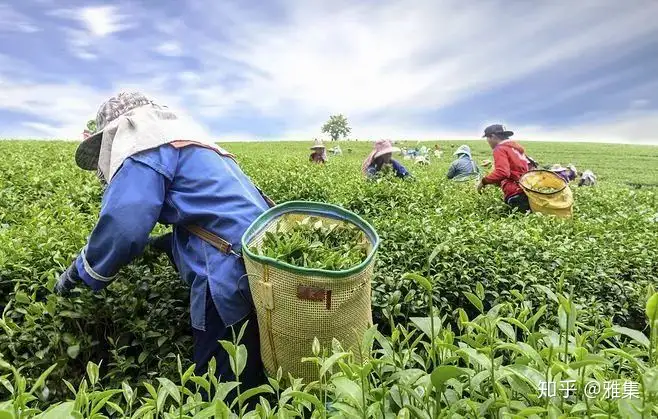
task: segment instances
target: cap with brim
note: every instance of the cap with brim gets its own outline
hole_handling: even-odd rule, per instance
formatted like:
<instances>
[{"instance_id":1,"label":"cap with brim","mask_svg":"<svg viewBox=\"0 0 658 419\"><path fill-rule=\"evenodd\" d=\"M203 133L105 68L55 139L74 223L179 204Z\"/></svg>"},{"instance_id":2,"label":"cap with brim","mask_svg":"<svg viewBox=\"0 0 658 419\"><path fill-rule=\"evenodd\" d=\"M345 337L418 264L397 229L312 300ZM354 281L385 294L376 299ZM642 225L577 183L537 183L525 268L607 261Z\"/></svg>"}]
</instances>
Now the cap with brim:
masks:
<instances>
[{"instance_id":1,"label":"cap with brim","mask_svg":"<svg viewBox=\"0 0 658 419\"><path fill-rule=\"evenodd\" d=\"M312 150L315 149L323 149L327 148L323 145L315 145L309 148Z\"/></svg>"},{"instance_id":2,"label":"cap with brim","mask_svg":"<svg viewBox=\"0 0 658 419\"><path fill-rule=\"evenodd\" d=\"M373 157L373 159L375 159L383 155L400 151L400 148L396 147L391 147L378 151Z\"/></svg>"},{"instance_id":3,"label":"cap with brim","mask_svg":"<svg viewBox=\"0 0 658 419\"><path fill-rule=\"evenodd\" d=\"M484 134L482 138L485 138L491 135L497 135L503 137L509 137L513 136L514 132L506 129L503 125L499 124L495 124L489 126L485 128Z\"/></svg>"}]
</instances>

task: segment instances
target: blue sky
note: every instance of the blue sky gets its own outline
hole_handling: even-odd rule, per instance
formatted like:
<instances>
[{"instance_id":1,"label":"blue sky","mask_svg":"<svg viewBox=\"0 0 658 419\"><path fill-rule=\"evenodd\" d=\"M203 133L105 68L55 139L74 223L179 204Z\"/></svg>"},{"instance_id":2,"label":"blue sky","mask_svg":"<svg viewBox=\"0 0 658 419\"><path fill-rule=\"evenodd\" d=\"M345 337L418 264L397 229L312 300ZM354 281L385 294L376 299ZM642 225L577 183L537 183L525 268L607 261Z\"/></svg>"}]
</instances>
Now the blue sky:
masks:
<instances>
[{"instance_id":1,"label":"blue sky","mask_svg":"<svg viewBox=\"0 0 658 419\"><path fill-rule=\"evenodd\" d=\"M351 122L354 139L477 137L485 125L500 121L516 132L519 139L658 143L658 0L617 0L539 1L493 0L344 1L284 0L275 1L147 0L88 2L61 0L11 0L0 3L0 138L56 138L79 139L86 120L93 117L102 100L123 89L138 89L191 117L217 140L268 139L306 139L320 135L320 127L331 113L345 113Z\"/></svg>"}]
</instances>

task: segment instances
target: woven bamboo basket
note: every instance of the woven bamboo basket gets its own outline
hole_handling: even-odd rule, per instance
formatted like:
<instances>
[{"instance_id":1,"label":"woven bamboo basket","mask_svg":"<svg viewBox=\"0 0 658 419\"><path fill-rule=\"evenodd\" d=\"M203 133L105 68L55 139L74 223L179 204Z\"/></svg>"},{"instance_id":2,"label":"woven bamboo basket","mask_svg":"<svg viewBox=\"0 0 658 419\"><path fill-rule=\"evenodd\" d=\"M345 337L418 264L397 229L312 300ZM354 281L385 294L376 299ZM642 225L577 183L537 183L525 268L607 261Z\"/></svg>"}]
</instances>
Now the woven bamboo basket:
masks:
<instances>
[{"instance_id":1,"label":"woven bamboo basket","mask_svg":"<svg viewBox=\"0 0 658 419\"><path fill-rule=\"evenodd\" d=\"M340 207L322 203L295 201L282 204L270 209L253 222L242 237L242 249L250 288L256 308L260 333L261 355L267 372L274 376L280 366L285 376L289 373L308 382L317 379L317 367L309 362L303 363L301 358L312 357L312 341L317 337L323 347L331 347L332 338L336 338L345 350L351 350L358 357L356 350L365 332L372 324L371 299L371 281L379 238L373 227L356 215ZM317 217L328 223L353 224L365 233L368 249L367 258L360 264L347 270L335 271L302 268L253 253L250 248L261 246L266 232L285 227L309 216Z\"/></svg>"}]
</instances>

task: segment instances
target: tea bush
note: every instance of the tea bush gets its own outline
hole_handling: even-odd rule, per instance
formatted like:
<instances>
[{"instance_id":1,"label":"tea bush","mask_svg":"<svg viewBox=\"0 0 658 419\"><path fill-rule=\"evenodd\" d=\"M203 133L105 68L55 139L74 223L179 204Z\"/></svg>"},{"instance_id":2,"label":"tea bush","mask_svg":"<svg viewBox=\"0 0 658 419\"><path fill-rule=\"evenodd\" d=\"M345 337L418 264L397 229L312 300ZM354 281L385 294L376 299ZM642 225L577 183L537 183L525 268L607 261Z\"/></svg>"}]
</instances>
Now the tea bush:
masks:
<instances>
[{"instance_id":1,"label":"tea bush","mask_svg":"<svg viewBox=\"0 0 658 419\"><path fill-rule=\"evenodd\" d=\"M388 178L366 183L359 174L360 162L369 149L367 144L343 143L344 157L332 158L324 168L308 164L305 144L227 144L251 178L277 202L296 199L322 201L341 205L372 222L382 239L373 286L373 303L379 331L372 367L355 366L346 355L333 363L338 368L317 383L295 383L259 409L298 412L311 406L326 413L309 395L333 400L333 407L349 417L355 407L361 417L375 417L381 409L404 415L397 402L410 406L407 414L418 417L461 415L470 416L499 414L543 415L552 409L571 414L630 411L629 400L588 402L583 397L551 404L537 398L536 381L517 378L519 369L537 378L526 366L549 378L576 377L581 386L586 378L648 380L642 387L644 408L651 410L654 357L648 334L645 304L658 277L655 245L658 241L658 204L655 187L628 187L633 180L648 185L657 182L658 172L631 165L637 160L621 156L639 155L655 161L658 151L652 147L569 145L556 150L552 145L528 143L529 153L544 163L570 162L599 174L600 185L594 188L573 188L576 202L574 219L560 220L538 215L509 215L495 188L478 195L471 183L455 184L444 179L450 154L426 167L409 167L415 179L408 182ZM50 293L56 277L79 251L95 221L102 192L94 176L73 167L74 144L54 142L4 142L0 144L0 290L0 352L5 368L20 368L1 380L0 398L11 399L10 406L43 409L47 404L76 397L64 380L84 386L75 403L61 405L91 417L93 399L99 402L110 396L96 413L124 411L167 411L174 405L176 416L223 408L220 403L193 407L196 393L181 376L190 364L191 345L187 290L163 258L149 254L125 269L108 289L97 295L85 290L66 299ZM446 365L466 369L466 375L455 376L443 393L430 387L432 369ZM428 316L430 310L441 315L441 328L431 346L426 324L418 330L409 319ZM22 376L31 385L52 365L44 390L35 390L38 400L20 397ZM131 407L119 391L123 385L142 391ZM569 327L570 340L565 340L564 317L570 309L580 320ZM409 272L422 272L432 290L431 299L426 298L426 289ZM481 142L471 145L476 159L490 155ZM612 326L628 328L635 342L619 336ZM100 365L93 386L90 381L88 365ZM586 362L584 367L568 369L572 362ZM544 313L527 326L533 312ZM604 358L589 364L588 355ZM143 381L156 388L139 387Z\"/></svg>"}]
</instances>

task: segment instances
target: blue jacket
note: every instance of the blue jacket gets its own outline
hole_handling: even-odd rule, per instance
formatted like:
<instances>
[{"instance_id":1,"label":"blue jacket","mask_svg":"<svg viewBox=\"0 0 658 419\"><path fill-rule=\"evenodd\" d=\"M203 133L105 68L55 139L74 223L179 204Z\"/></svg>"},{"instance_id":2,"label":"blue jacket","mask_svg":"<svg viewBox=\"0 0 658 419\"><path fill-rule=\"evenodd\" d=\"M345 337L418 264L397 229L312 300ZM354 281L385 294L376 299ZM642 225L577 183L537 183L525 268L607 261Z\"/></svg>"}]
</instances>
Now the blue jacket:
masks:
<instances>
[{"instance_id":1,"label":"blue jacket","mask_svg":"<svg viewBox=\"0 0 658 419\"><path fill-rule=\"evenodd\" d=\"M479 174L480 170L476 163L469 157L462 154L459 158L452 162L452 163L448 170L447 177L449 179L458 178L466 176Z\"/></svg>"},{"instance_id":2,"label":"blue jacket","mask_svg":"<svg viewBox=\"0 0 658 419\"><path fill-rule=\"evenodd\" d=\"M397 177L404 178L410 175L404 166L395 160L391 160L391 164L395 173ZM366 174L368 178L374 178L378 171L375 165L373 164L366 169Z\"/></svg>"},{"instance_id":3,"label":"blue jacket","mask_svg":"<svg viewBox=\"0 0 658 419\"><path fill-rule=\"evenodd\" d=\"M228 327L248 316L253 306L243 261L234 255L226 255L180 226L187 224L196 224L230 242L236 252L240 252L242 235L251 223L269 207L250 180L232 159L221 156L212 150L192 145L179 149L167 144L157 148L139 153L125 160L104 193L99 219L76 262L78 272L83 281L95 291L104 288L122 267L144 251L151 231L157 222L173 225L173 256L182 278L191 288L191 324L196 329L205 331L205 314L206 292L209 288L218 313Z\"/></svg>"}]
</instances>

